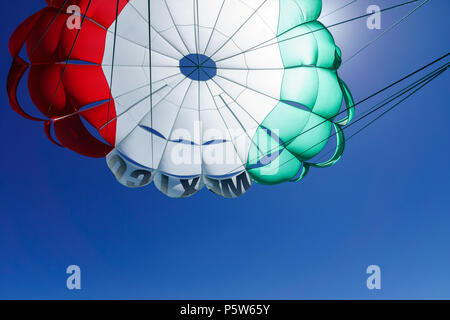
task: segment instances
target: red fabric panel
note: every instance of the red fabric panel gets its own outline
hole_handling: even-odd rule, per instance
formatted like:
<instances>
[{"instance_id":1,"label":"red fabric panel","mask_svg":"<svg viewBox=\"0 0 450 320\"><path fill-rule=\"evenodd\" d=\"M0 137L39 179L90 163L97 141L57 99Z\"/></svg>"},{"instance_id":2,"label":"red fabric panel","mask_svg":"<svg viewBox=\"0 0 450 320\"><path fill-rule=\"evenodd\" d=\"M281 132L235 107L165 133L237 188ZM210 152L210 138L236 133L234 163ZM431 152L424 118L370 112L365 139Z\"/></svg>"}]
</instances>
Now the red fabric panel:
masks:
<instances>
[{"instance_id":1,"label":"red fabric panel","mask_svg":"<svg viewBox=\"0 0 450 320\"><path fill-rule=\"evenodd\" d=\"M12 56L13 57L19 56L20 52L28 38L30 33L34 28L36 23L47 9L43 9L30 17L23 22L13 33L10 39L9 44L9 49Z\"/></svg>"},{"instance_id":2,"label":"red fabric panel","mask_svg":"<svg viewBox=\"0 0 450 320\"><path fill-rule=\"evenodd\" d=\"M7 84L7 90L10 106L11 104L12 109L20 115L30 120L43 121L43 119L37 118L28 114L23 110L18 101L17 96L17 89L21 79L28 68L29 64L19 57L15 57L8 75Z\"/></svg>"},{"instance_id":3,"label":"red fabric panel","mask_svg":"<svg viewBox=\"0 0 450 320\"><path fill-rule=\"evenodd\" d=\"M65 22L66 16L63 14L58 14L58 10L52 9L47 9L35 23L27 39L26 44L27 51L31 64L42 63L53 63L59 60L56 54L61 37L62 31L66 26Z\"/></svg>"},{"instance_id":4,"label":"red fabric panel","mask_svg":"<svg viewBox=\"0 0 450 320\"><path fill-rule=\"evenodd\" d=\"M79 30L74 29L70 30L67 28L63 28L59 43L56 59L60 61L66 61L70 56L70 60L81 60L98 64L102 63L104 52L104 47L106 40L106 36L107 32L89 20L85 20L81 29ZM78 38L76 38L78 34Z\"/></svg>"},{"instance_id":5,"label":"red fabric panel","mask_svg":"<svg viewBox=\"0 0 450 320\"><path fill-rule=\"evenodd\" d=\"M58 9L48 8L48 10L40 17L35 26L28 35L27 46L28 57L32 63L49 63L60 62L69 60L81 60L94 63L101 64L104 52L104 47L106 36L106 31L88 19L84 21L81 29L70 29L65 26L69 15L61 13L58 16Z\"/></svg>"},{"instance_id":6,"label":"red fabric panel","mask_svg":"<svg viewBox=\"0 0 450 320\"><path fill-rule=\"evenodd\" d=\"M55 135L62 145L80 154L90 157L98 158L105 157L113 148L100 141L90 134L82 122L79 116L68 117L54 123Z\"/></svg>"},{"instance_id":7,"label":"red fabric panel","mask_svg":"<svg viewBox=\"0 0 450 320\"><path fill-rule=\"evenodd\" d=\"M32 65L30 69L29 78L29 87L30 95L34 103L43 114L50 118L60 117L74 112L79 110L83 107L92 103L109 99L110 95L110 90L101 66L93 65L61 64L55 64L51 65Z\"/></svg>"},{"instance_id":8,"label":"red fabric panel","mask_svg":"<svg viewBox=\"0 0 450 320\"><path fill-rule=\"evenodd\" d=\"M51 120L48 120L44 122L44 130L49 140L58 146L65 148L64 147L64 146L60 144L60 143L55 140L51 134L51 130L52 122Z\"/></svg>"},{"instance_id":9,"label":"red fabric panel","mask_svg":"<svg viewBox=\"0 0 450 320\"><path fill-rule=\"evenodd\" d=\"M89 4L89 9L87 12L86 16L101 25L107 29L110 27L115 20L116 16L117 0L92 0L90 3L90 0L68 0L64 7L64 12L67 12L67 8L72 5L76 5L80 8L82 16L84 15ZM46 0L50 7L59 8L65 3L65 0L54 0L52 1ZM122 10L128 4L129 0L119 0L119 14Z\"/></svg>"},{"instance_id":10,"label":"red fabric panel","mask_svg":"<svg viewBox=\"0 0 450 320\"><path fill-rule=\"evenodd\" d=\"M64 84L60 80L62 71L65 65L55 64L50 65L32 65L30 69L28 80L29 93L32 100L37 107L43 114L49 118L52 118L58 116L62 116L76 111L67 106L67 96L64 88Z\"/></svg>"},{"instance_id":11,"label":"red fabric panel","mask_svg":"<svg viewBox=\"0 0 450 320\"><path fill-rule=\"evenodd\" d=\"M101 66L93 65L72 65L68 64L63 77L63 81L66 94L71 98L71 102L76 106L85 106L93 102L106 100L110 98L110 89Z\"/></svg>"},{"instance_id":12,"label":"red fabric panel","mask_svg":"<svg viewBox=\"0 0 450 320\"><path fill-rule=\"evenodd\" d=\"M14 60L9 74L7 87L10 103L13 109L21 115L29 119L44 121L26 114L18 103L16 93L18 85L29 65L18 56L22 47L26 46L31 65L28 80L29 91L32 101L43 114L54 121L45 121L45 131L50 139L58 144L51 136L51 122L55 127L55 135L62 145L84 155L94 157L103 157L113 148L98 140L85 128L78 112L85 106L98 101L109 100L110 90L101 66L107 30L115 20L117 2L112 0L47 0L48 7L33 15L18 27L11 37L9 48ZM114 100L111 101L82 112L82 116L97 129L104 139L111 145L115 145L116 120L99 130L107 121L116 117ZM67 28L66 23L70 16L67 12L67 8L72 5L80 6L82 16L87 15L80 30ZM66 63L74 60L87 61L93 65ZM119 0L119 13L129 1ZM101 24L104 28L97 25L89 19Z\"/></svg>"},{"instance_id":13,"label":"red fabric panel","mask_svg":"<svg viewBox=\"0 0 450 320\"><path fill-rule=\"evenodd\" d=\"M116 124L116 120L112 121L108 124L104 126L108 121L107 119L111 120L116 118L116 115L114 101L113 99L98 106L88 109L82 110L81 116L97 129L102 136L107 142L112 144L115 140Z\"/></svg>"}]
</instances>

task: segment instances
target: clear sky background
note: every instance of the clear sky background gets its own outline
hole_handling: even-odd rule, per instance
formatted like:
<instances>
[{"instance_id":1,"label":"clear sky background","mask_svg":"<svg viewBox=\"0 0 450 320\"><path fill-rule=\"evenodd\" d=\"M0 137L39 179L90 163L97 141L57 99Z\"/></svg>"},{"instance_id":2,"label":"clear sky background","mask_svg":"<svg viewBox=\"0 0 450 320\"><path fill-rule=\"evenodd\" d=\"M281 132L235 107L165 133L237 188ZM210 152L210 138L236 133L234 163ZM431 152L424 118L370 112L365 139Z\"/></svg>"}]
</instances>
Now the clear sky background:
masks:
<instances>
[{"instance_id":1,"label":"clear sky background","mask_svg":"<svg viewBox=\"0 0 450 320\"><path fill-rule=\"evenodd\" d=\"M303 299L319 298L332 299L450 298L450 192L449 75L445 74L365 131L351 140L342 159L336 166L326 169L313 169L303 182L269 187L254 185L246 195L236 200L222 199L205 190L188 199L174 200L166 197L152 186L132 191L117 183L102 159L90 159L57 147L47 140L40 124L23 119L10 109L6 94L6 79L11 60L7 48L9 36L22 21L45 5L44 0L3 1L0 34L0 101L0 125L3 135L0 156L2 171L0 183L0 298L63 299ZM358 100L449 51L449 23L450 1L432 0L403 23L342 67L339 72ZM331 29L346 59L417 5L413 4L382 14L382 30L368 30L364 19ZM354 4L326 18L327 24L364 14L368 5L390 6L402 1L359 0ZM82 291L66 290L66 267L73 263L82 267ZM366 267L373 264L380 265L382 273L382 291L371 291L366 288ZM324 14L344 4L346 0L324 0ZM26 109L31 110L32 106L23 84L19 98ZM372 105L364 104L358 109L357 116Z\"/></svg>"}]
</instances>

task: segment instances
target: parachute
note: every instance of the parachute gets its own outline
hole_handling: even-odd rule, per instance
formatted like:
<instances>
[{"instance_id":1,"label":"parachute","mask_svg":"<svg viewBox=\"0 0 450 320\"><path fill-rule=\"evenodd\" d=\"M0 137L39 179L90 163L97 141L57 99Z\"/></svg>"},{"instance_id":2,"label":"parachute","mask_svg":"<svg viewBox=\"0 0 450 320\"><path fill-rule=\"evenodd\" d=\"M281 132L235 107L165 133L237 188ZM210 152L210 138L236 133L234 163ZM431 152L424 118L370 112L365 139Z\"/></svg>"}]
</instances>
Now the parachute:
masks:
<instances>
[{"instance_id":1,"label":"parachute","mask_svg":"<svg viewBox=\"0 0 450 320\"><path fill-rule=\"evenodd\" d=\"M10 40L10 50L13 60L8 79L8 93L12 108L21 115L31 120L43 122L46 134L54 143L88 157L103 158L119 182L128 187L142 187L152 183L169 197L180 198L191 196L206 186L210 191L227 198L234 198L245 193L254 182L268 185L301 180L311 167L322 168L331 166L341 158L346 143L342 129L352 119L354 104L350 91L337 72L341 64L341 53L329 31L318 20L323 5L320 0L47 0L47 7L31 16L17 28ZM17 86L29 68L28 86L31 99L42 114L42 118L31 116L21 107L17 98ZM326 147L333 133L336 137L335 152L328 161L317 163L313 159ZM19 56L25 46L29 63ZM343 107L347 113L345 117L337 119Z\"/></svg>"}]
</instances>

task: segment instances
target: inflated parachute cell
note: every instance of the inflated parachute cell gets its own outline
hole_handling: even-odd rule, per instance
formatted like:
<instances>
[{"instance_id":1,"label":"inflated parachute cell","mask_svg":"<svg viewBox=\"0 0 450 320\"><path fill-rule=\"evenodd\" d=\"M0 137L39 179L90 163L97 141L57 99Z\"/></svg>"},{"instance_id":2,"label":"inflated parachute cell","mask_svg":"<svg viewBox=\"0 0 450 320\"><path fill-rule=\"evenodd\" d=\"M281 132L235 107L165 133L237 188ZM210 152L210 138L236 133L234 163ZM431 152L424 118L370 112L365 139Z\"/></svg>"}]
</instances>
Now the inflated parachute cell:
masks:
<instances>
[{"instance_id":1,"label":"inflated parachute cell","mask_svg":"<svg viewBox=\"0 0 450 320\"><path fill-rule=\"evenodd\" d=\"M353 100L347 87L337 74L341 61L341 53L329 31L318 20L323 5L319 0L47 0L47 7L27 19L14 33L10 42L10 50L14 59L8 80L8 90L11 106L20 114L30 119L43 122L48 137L57 144L89 157L106 157L107 164L119 182L128 187L141 187L152 183L169 197L189 197L204 187L222 196L232 198L245 193L253 183L272 184L303 179L310 167L325 167L333 165L342 155L345 141L342 129L353 116ZM20 107L16 95L18 83L29 68L28 85L31 98L44 117L40 119L29 115ZM326 162L316 164L313 160L325 147L333 134L337 143L334 155ZM343 103L347 109L347 116L336 120ZM29 63L18 56L25 45Z\"/></svg>"}]
</instances>

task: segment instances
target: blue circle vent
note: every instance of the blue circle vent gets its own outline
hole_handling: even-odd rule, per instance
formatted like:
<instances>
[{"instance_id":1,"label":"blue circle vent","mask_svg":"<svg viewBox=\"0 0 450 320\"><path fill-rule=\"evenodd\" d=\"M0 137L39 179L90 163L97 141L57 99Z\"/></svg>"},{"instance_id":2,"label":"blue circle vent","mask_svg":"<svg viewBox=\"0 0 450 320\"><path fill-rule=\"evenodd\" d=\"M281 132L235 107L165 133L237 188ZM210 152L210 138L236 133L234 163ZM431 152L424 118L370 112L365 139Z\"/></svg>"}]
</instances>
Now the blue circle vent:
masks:
<instances>
[{"instance_id":1,"label":"blue circle vent","mask_svg":"<svg viewBox=\"0 0 450 320\"><path fill-rule=\"evenodd\" d=\"M200 81L206 81L213 78L217 73L217 69L216 64L213 60L206 56L202 54L190 54L180 59L180 69L183 74L187 77L193 80Z\"/></svg>"}]
</instances>

